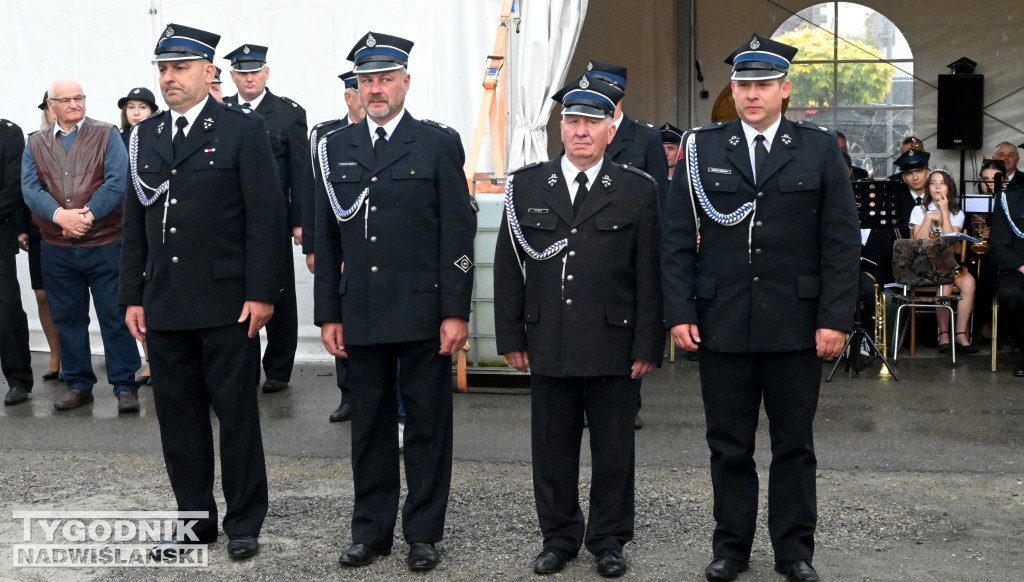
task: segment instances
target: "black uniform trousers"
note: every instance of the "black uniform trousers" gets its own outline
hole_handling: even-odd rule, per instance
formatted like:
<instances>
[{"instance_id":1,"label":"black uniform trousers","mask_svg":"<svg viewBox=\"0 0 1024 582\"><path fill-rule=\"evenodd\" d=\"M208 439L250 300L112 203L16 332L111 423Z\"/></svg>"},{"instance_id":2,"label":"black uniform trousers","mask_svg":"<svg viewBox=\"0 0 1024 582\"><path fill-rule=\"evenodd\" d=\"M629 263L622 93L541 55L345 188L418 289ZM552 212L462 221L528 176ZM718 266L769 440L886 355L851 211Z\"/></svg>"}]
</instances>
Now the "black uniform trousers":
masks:
<instances>
[{"instance_id":1,"label":"black uniform trousers","mask_svg":"<svg viewBox=\"0 0 1024 582\"><path fill-rule=\"evenodd\" d=\"M1009 271L1000 275L997 284L997 296L999 304L999 315L1000 323L999 328L1005 330L1008 337L1015 348L1024 356L1024 275L1018 271ZM994 343L997 338L993 338Z\"/></svg>"},{"instance_id":2,"label":"black uniform trousers","mask_svg":"<svg viewBox=\"0 0 1024 582\"><path fill-rule=\"evenodd\" d=\"M267 342L262 361L266 378L288 382L292 374L297 346L297 332L298 328L294 264L292 255L290 250L287 256L286 279L280 295L274 303L273 317L265 326ZM259 382L259 364L257 363L256 383Z\"/></svg>"},{"instance_id":3,"label":"black uniform trousers","mask_svg":"<svg viewBox=\"0 0 1024 582\"><path fill-rule=\"evenodd\" d=\"M335 357L336 383L342 394L342 398L341 403L344 404L346 403L351 404L351 391L347 381L348 372L347 363L344 358Z\"/></svg>"},{"instance_id":4,"label":"black uniform trousers","mask_svg":"<svg viewBox=\"0 0 1024 582\"><path fill-rule=\"evenodd\" d=\"M396 373L406 413L404 440L404 457L408 494L402 512L403 535L407 542L435 543L442 539L451 480L453 436L453 405L451 357L438 355L439 339L433 338L428 340L364 346L345 346L349 355L347 362L348 382L351 387L352 462L354 487L352 543L369 545L380 551L388 551L392 546L401 483L397 428Z\"/></svg>"},{"instance_id":5,"label":"black uniform trousers","mask_svg":"<svg viewBox=\"0 0 1024 582\"><path fill-rule=\"evenodd\" d=\"M707 429L706 437L711 453L710 467L714 494L714 514L716 525L713 537L713 556L740 561L749 560L755 529L758 501L758 477L754 461L755 437L762 398L769 423L772 457L769 473L768 527L777 564L812 559L814 547L813 535L816 527L816 458L814 453L812 427L820 389L821 365L814 349L775 353L722 353L701 348L699 363Z\"/></svg>"},{"instance_id":6,"label":"black uniform trousers","mask_svg":"<svg viewBox=\"0 0 1024 582\"><path fill-rule=\"evenodd\" d=\"M16 254L0 253L0 366L9 386L22 388L30 392L33 386L27 317L22 305L20 286L17 279Z\"/></svg>"},{"instance_id":7,"label":"black uniform trousers","mask_svg":"<svg viewBox=\"0 0 1024 582\"><path fill-rule=\"evenodd\" d=\"M217 506L213 494L214 472L214 447L210 413L211 405L218 419L223 488L227 506L222 527L228 536L243 535L258 536L268 509L268 486L260 427L257 393L253 388L258 379L259 340L247 336L248 322L198 330L169 331L147 330L152 376L159 379L153 390L165 462L179 511L209 511L209 519L201 520L194 530L201 539L215 538L217 534Z\"/></svg>"},{"instance_id":8,"label":"black uniform trousers","mask_svg":"<svg viewBox=\"0 0 1024 582\"><path fill-rule=\"evenodd\" d=\"M634 493L635 439L634 419L639 381L626 376L554 377L532 373L531 378L531 442L535 500L545 549L558 548L574 555L583 544L595 556L603 550L618 550L633 538L635 509ZM579 501L579 469L584 411L588 418L592 459L592 480L588 521L586 525Z\"/></svg>"}]
</instances>

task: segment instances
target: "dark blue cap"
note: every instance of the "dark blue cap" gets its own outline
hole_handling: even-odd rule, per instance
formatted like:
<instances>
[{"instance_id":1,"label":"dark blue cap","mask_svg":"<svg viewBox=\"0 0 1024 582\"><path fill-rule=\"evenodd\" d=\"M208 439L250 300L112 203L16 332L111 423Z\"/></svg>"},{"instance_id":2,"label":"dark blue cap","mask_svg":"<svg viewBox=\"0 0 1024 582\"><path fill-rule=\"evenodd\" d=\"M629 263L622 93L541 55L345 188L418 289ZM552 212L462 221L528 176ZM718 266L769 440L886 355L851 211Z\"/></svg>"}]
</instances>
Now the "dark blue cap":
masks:
<instances>
[{"instance_id":1,"label":"dark blue cap","mask_svg":"<svg viewBox=\"0 0 1024 582\"><path fill-rule=\"evenodd\" d=\"M48 99L48 91L44 91L44 96L42 101L37 107L41 110L45 111L47 109L48 105L47 103Z\"/></svg>"},{"instance_id":2,"label":"dark blue cap","mask_svg":"<svg viewBox=\"0 0 1024 582\"><path fill-rule=\"evenodd\" d=\"M791 63L798 51L797 48L754 34L751 39L740 46L724 62L733 66L732 80L767 80L779 78L786 76Z\"/></svg>"},{"instance_id":3,"label":"dark blue cap","mask_svg":"<svg viewBox=\"0 0 1024 582\"><path fill-rule=\"evenodd\" d=\"M900 168L900 172L907 172L929 167L930 153L924 151L909 149L897 158L893 163Z\"/></svg>"},{"instance_id":4,"label":"dark blue cap","mask_svg":"<svg viewBox=\"0 0 1024 582\"><path fill-rule=\"evenodd\" d=\"M219 42L221 36L208 32L176 24L169 24L165 29L154 51L155 55L154 62L205 59L212 62L216 46Z\"/></svg>"},{"instance_id":5,"label":"dark blue cap","mask_svg":"<svg viewBox=\"0 0 1024 582\"><path fill-rule=\"evenodd\" d=\"M338 78L342 80L346 89L357 89L358 86L357 75L353 72L350 71L339 75L338 74Z\"/></svg>"},{"instance_id":6,"label":"dark blue cap","mask_svg":"<svg viewBox=\"0 0 1024 582\"><path fill-rule=\"evenodd\" d=\"M244 44L227 54L224 58L230 61L232 70L242 73L261 71L266 65L268 49L267 47L253 44Z\"/></svg>"},{"instance_id":7,"label":"dark blue cap","mask_svg":"<svg viewBox=\"0 0 1024 582\"><path fill-rule=\"evenodd\" d=\"M677 127L666 122L659 130L661 135L662 143L672 143L677 145L681 143L683 131Z\"/></svg>"},{"instance_id":8,"label":"dark blue cap","mask_svg":"<svg viewBox=\"0 0 1024 582\"><path fill-rule=\"evenodd\" d=\"M215 74L212 83L215 84L222 84L221 76L222 70L220 67L215 67Z\"/></svg>"},{"instance_id":9,"label":"dark blue cap","mask_svg":"<svg viewBox=\"0 0 1024 582\"><path fill-rule=\"evenodd\" d=\"M627 68L622 66L591 60L587 66L587 72L592 75L616 86L625 91L627 82Z\"/></svg>"},{"instance_id":10,"label":"dark blue cap","mask_svg":"<svg viewBox=\"0 0 1024 582\"><path fill-rule=\"evenodd\" d=\"M602 118L611 116L624 93L621 89L589 73L585 73L571 81L551 98L563 105L562 115L580 115L590 117Z\"/></svg>"},{"instance_id":11,"label":"dark blue cap","mask_svg":"<svg viewBox=\"0 0 1024 582\"><path fill-rule=\"evenodd\" d=\"M369 73L400 69L407 66L409 55L414 44L413 42L396 36L373 32L369 32L360 39L352 49L346 59L355 63L353 71L357 73Z\"/></svg>"}]
</instances>

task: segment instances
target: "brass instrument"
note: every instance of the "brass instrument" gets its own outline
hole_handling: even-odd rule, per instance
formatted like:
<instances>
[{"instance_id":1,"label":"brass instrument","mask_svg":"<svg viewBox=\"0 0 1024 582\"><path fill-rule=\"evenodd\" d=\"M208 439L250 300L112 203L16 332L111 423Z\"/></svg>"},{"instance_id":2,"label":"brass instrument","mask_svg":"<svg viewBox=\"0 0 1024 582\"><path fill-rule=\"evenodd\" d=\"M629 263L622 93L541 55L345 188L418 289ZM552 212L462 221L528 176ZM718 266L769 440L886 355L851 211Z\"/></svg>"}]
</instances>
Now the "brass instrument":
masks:
<instances>
[{"instance_id":1,"label":"brass instrument","mask_svg":"<svg viewBox=\"0 0 1024 582\"><path fill-rule=\"evenodd\" d=\"M886 297L882 288L877 284L875 284L875 312L874 341L878 351L882 357L883 363L879 372L879 376L889 376L890 372L888 367L885 362L887 355L887 344Z\"/></svg>"},{"instance_id":2,"label":"brass instrument","mask_svg":"<svg viewBox=\"0 0 1024 582\"><path fill-rule=\"evenodd\" d=\"M975 237L980 242L976 243L972 243L971 247L970 247L973 252L980 255L989 252L989 244L987 240L983 235L986 225L983 218L980 222L974 224Z\"/></svg>"}]
</instances>

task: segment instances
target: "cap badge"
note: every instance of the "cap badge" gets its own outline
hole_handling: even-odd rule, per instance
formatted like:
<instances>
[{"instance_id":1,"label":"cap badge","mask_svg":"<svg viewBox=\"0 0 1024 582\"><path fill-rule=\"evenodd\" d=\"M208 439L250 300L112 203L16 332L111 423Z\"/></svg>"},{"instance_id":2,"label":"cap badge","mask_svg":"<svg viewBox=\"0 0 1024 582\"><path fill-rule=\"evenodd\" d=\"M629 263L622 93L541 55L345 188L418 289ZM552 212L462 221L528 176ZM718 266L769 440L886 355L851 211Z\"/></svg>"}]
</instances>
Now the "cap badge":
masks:
<instances>
[{"instance_id":1,"label":"cap badge","mask_svg":"<svg viewBox=\"0 0 1024 582\"><path fill-rule=\"evenodd\" d=\"M168 26L165 30L164 35L165 38L169 38L173 36L174 35L174 31L172 27Z\"/></svg>"},{"instance_id":2,"label":"cap badge","mask_svg":"<svg viewBox=\"0 0 1024 582\"><path fill-rule=\"evenodd\" d=\"M738 145L740 142L740 138L735 135L730 137L728 141L729 145L734 147Z\"/></svg>"},{"instance_id":3,"label":"cap badge","mask_svg":"<svg viewBox=\"0 0 1024 582\"><path fill-rule=\"evenodd\" d=\"M579 87L583 89L587 89L588 88L590 84L587 78L583 77L580 81L579 83Z\"/></svg>"},{"instance_id":4,"label":"cap badge","mask_svg":"<svg viewBox=\"0 0 1024 582\"><path fill-rule=\"evenodd\" d=\"M366 42L366 46L370 48L373 48L377 43L376 39L371 35L373 34L368 34Z\"/></svg>"},{"instance_id":5,"label":"cap badge","mask_svg":"<svg viewBox=\"0 0 1024 582\"><path fill-rule=\"evenodd\" d=\"M251 49L246 45L244 46L243 47L243 51L241 51L245 54L249 54L251 51Z\"/></svg>"},{"instance_id":6,"label":"cap badge","mask_svg":"<svg viewBox=\"0 0 1024 582\"><path fill-rule=\"evenodd\" d=\"M612 179L606 174L602 176L601 180L602 184L605 188L609 188L610 187L612 183Z\"/></svg>"},{"instance_id":7,"label":"cap badge","mask_svg":"<svg viewBox=\"0 0 1024 582\"><path fill-rule=\"evenodd\" d=\"M549 177L547 181L549 187L553 187L558 181L558 179L557 175L553 173Z\"/></svg>"},{"instance_id":8,"label":"cap badge","mask_svg":"<svg viewBox=\"0 0 1024 582\"><path fill-rule=\"evenodd\" d=\"M133 89L133 94L138 94L140 93L140 89L135 89L134 91Z\"/></svg>"},{"instance_id":9,"label":"cap badge","mask_svg":"<svg viewBox=\"0 0 1024 582\"><path fill-rule=\"evenodd\" d=\"M165 125L163 121L161 121L161 123L157 126L156 133L157 135L161 135Z\"/></svg>"},{"instance_id":10,"label":"cap badge","mask_svg":"<svg viewBox=\"0 0 1024 582\"><path fill-rule=\"evenodd\" d=\"M754 36L751 41L749 45L750 49L755 50L756 50L760 47L760 43L757 38L758 37Z\"/></svg>"},{"instance_id":11,"label":"cap badge","mask_svg":"<svg viewBox=\"0 0 1024 582\"><path fill-rule=\"evenodd\" d=\"M783 135L779 137L783 144L789 146L792 142L792 138L787 134L783 134Z\"/></svg>"},{"instance_id":12,"label":"cap badge","mask_svg":"<svg viewBox=\"0 0 1024 582\"><path fill-rule=\"evenodd\" d=\"M588 62L587 69L588 72L593 70L593 64L592 62Z\"/></svg>"}]
</instances>

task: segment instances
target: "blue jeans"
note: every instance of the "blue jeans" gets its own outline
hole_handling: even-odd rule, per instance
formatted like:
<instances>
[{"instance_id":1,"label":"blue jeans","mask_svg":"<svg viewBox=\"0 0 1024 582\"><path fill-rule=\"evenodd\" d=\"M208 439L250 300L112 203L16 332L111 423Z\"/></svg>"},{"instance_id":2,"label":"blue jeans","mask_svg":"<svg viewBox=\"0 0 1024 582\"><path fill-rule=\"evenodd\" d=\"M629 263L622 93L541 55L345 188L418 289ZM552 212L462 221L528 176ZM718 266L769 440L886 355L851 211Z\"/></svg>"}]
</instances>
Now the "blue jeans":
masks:
<instances>
[{"instance_id":1,"label":"blue jeans","mask_svg":"<svg viewBox=\"0 0 1024 582\"><path fill-rule=\"evenodd\" d=\"M57 328L61 344L61 359L64 377L68 388L90 392L97 379L92 368L89 340L89 296L91 292L102 335L108 380L114 387L115 396L124 390L135 391L139 388L134 376L141 364L136 342L125 325L125 307L119 305L117 298L121 241L94 247L59 247L44 242L41 246L41 258L43 281L50 307L53 322Z\"/></svg>"}]
</instances>

